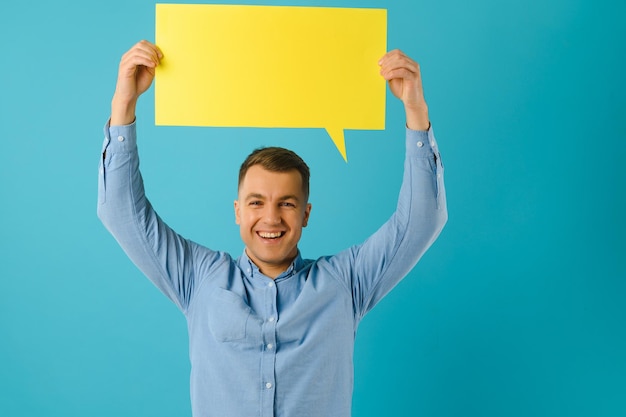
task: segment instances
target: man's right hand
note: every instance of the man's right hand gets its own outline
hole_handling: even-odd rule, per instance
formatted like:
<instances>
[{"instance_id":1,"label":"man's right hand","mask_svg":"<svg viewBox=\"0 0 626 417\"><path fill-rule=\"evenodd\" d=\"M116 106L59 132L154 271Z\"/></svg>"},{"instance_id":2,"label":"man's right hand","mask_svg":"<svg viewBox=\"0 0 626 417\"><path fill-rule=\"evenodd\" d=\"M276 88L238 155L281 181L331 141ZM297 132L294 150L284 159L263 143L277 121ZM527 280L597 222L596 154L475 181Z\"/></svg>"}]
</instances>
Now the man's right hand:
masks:
<instances>
[{"instance_id":1,"label":"man's right hand","mask_svg":"<svg viewBox=\"0 0 626 417\"><path fill-rule=\"evenodd\" d=\"M123 55L119 67L118 76L115 93L112 100L110 125L126 125L132 123L135 119L135 110L137 101L140 95L144 93L150 86L154 78L155 70L163 56L163 54L157 46L143 39Z\"/></svg>"}]
</instances>

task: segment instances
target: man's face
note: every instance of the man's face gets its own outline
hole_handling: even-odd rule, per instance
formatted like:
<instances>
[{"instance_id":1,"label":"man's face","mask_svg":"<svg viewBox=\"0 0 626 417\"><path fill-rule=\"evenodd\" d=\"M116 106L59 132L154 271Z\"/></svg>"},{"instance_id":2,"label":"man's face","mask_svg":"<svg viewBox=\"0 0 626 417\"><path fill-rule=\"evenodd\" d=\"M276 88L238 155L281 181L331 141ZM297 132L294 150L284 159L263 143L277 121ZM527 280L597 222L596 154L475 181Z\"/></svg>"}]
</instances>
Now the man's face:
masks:
<instances>
[{"instance_id":1,"label":"man's face","mask_svg":"<svg viewBox=\"0 0 626 417\"><path fill-rule=\"evenodd\" d=\"M311 205L307 203L302 187L302 179L300 173L296 170L284 172L271 172L258 165L253 165L248 170L239 188L238 199L234 203L236 222L240 227L240 233L243 241L246 246L246 253L265 275L274 278L287 269L297 254L297 245L301 236L302 228L306 227L311 209Z\"/></svg>"}]
</instances>

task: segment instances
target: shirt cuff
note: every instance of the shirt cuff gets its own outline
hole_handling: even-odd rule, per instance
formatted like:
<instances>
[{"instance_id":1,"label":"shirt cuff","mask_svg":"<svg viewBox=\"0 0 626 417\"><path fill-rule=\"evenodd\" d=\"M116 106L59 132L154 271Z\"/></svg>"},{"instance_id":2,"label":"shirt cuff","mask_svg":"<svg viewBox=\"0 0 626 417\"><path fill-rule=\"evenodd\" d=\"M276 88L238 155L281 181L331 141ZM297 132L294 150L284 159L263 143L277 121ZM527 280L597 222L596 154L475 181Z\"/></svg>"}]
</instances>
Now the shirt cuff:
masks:
<instances>
[{"instance_id":1,"label":"shirt cuff","mask_svg":"<svg viewBox=\"0 0 626 417\"><path fill-rule=\"evenodd\" d=\"M137 146L136 126L135 122L128 125L114 126L110 126L110 120L105 124L104 131L105 136L103 146L103 150L112 153L128 153L136 150Z\"/></svg>"},{"instance_id":2,"label":"shirt cuff","mask_svg":"<svg viewBox=\"0 0 626 417\"><path fill-rule=\"evenodd\" d=\"M406 146L408 155L420 158L425 158L434 155L438 155L438 149L433 130L431 125L427 131L421 131L413 130L407 127L406 130Z\"/></svg>"}]
</instances>

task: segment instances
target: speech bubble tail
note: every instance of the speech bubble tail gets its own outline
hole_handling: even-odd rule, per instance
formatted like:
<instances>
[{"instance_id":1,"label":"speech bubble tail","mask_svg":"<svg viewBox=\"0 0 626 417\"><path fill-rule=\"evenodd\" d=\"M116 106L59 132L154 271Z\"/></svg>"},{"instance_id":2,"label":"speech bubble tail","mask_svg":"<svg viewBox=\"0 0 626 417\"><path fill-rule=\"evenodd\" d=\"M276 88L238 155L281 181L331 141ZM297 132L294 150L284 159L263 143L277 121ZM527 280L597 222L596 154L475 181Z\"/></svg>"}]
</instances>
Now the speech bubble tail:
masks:
<instances>
[{"instance_id":1,"label":"speech bubble tail","mask_svg":"<svg viewBox=\"0 0 626 417\"><path fill-rule=\"evenodd\" d=\"M346 163L348 162L347 159L346 147L345 145L344 130L341 128L326 128L326 130L329 135Z\"/></svg>"}]
</instances>

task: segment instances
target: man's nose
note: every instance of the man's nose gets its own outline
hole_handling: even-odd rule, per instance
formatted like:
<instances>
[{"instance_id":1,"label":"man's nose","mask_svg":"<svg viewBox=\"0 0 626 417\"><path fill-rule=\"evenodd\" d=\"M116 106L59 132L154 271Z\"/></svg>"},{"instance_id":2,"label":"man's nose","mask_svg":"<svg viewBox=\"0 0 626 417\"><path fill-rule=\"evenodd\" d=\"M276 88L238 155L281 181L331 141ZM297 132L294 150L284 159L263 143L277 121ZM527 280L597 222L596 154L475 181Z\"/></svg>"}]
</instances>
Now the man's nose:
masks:
<instances>
[{"instance_id":1,"label":"man's nose","mask_svg":"<svg viewBox=\"0 0 626 417\"><path fill-rule=\"evenodd\" d=\"M280 224L281 220L279 208L271 206L267 206L264 214L265 222L268 224Z\"/></svg>"}]
</instances>

